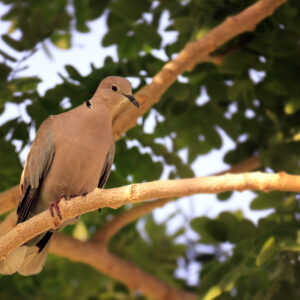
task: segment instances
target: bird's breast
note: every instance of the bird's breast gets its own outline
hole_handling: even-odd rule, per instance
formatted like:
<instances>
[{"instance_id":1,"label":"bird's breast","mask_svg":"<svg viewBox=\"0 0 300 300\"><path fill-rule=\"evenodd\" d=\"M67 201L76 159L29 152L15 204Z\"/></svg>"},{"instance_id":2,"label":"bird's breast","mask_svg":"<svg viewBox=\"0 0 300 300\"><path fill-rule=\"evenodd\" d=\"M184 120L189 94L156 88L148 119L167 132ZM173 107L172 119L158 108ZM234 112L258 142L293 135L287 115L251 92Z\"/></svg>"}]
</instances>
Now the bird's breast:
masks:
<instances>
[{"instance_id":1,"label":"bird's breast","mask_svg":"<svg viewBox=\"0 0 300 300\"><path fill-rule=\"evenodd\" d=\"M48 198L46 202L50 202L55 200L63 195L69 196L74 195L79 195L90 192L97 187L106 156L109 151L110 147L113 142L112 138L108 135L100 137L96 137L89 135L80 137L81 138L71 137L65 138L64 143L59 143L59 147L56 147L53 161L42 188L42 196Z\"/></svg>"}]
</instances>

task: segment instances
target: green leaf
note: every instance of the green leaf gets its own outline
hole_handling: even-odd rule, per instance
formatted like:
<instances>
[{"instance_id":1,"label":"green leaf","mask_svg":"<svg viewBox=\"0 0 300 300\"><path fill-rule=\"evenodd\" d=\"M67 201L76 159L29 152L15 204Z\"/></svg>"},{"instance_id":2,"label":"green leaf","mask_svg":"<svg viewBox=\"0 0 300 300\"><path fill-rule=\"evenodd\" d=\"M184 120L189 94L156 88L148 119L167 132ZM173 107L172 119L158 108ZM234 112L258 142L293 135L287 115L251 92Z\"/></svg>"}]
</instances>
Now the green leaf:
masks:
<instances>
[{"instance_id":1,"label":"green leaf","mask_svg":"<svg viewBox=\"0 0 300 300\"><path fill-rule=\"evenodd\" d=\"M291 115L289 114L293 114L299 110L300 106L300 96L296 96L296 97L291 98L285 105L284 109L285 113Z\"/></svg>"},{"instance_id":2,"label":"green leaf","mask_svg":"<svg viewBox=\"0 0 300 300\"><path fill-rule=\"evenodd\" d=\"M190 33L193 31L195 22L194 18L187 16L189 17L181 17L175 18L174 25L173 25L175 29L183 33Z\"/></svg>"},{"instance_id":3,"label":"green leaf","mask_svg":"<svg viewBox=\"0 0 300 300\"><path fill-rule=\"evenodd\" d=\"M0 191L2 191L11 187L19 182L21 173L21 165L18 156L15 151L14 147L8 142L4 140L0 140L0 158L1 156L0 165Z\"/></svg>"},{"instance_id":4,"label":"green leaf","mask_svg":"<svg viewBox=\"0 0 300 300\"><path fill-rule=\"evenodd\" d=\"M52 34L50 38L54 45L59 48L63 50L69 49L71 46L71 34L69 33L65 33L61 34L57 32L56 32Z\"/></svg>"},{"instance_id":5,"label":"green leaf","mask_svg":"<svg viewBox=\"0 0 300 300\"><path fill-rule=\"evenodd\" d=\"M259 267L271 259L274 255L276 251L275 244L275 237L273 236L271 236L264 244L261 249L256 259L256 265Z\"/></svg>"},{"instance_id":6,"label":"green leaf","mask_svg":"<svg viewBox=\"0 0 300 300\"><path fill-rule=\"evenodd\" d=\"M284 193L280 192L272 192L268 193L260 193L258 197L251 201L250 208L254 210L262 210L271 208L275 208L279 206L283 201L283 199Z\"/></svg>"},{"instance_id":7,"label":"green leaf","mask_svg":"<svg viewBox=\"0 0 300 300\"><path fill-rule=\"evenodd\" d=\"M137 37L152 48L159 48L161 42L161 38L159 34L157 33L156 28L155 29L152 25L148 25L145 23L140 23L142 24L137 24L137 25L133 27L133 29Z\"/></svg>"},{"instance_id":8,"label":"green leaf","mask_svg":"<svg viewBox=\"0 0 300 300\"><path fill-rule=\"evenodd\" d=\"M232 75L241 75L244 73L242 72L247 72L249 67L253 68L254 64L258 61L257 56L252 54L252 53L240 50L225 56L225 58L221 65L219 67L220 74L221 73Z\"/></svg>"},{"instance_id":9,"label":"green leaf","mask_svg":"<svg viewBox=\"0 0 300 300\"><path fill-rule=\"evenodd\" d=\"M218 200L222 201L226 201L229 200L232 195L232 192L225 192L217 194L217 196Z\"/></svg>"},{"instance_id":10,"label":"green leaf","mask_svg":"<svg viewBox=\"0 0 300 300\"><path fill-rule=\"evenodd\" d=\"M26 92L31 91L36 89L39 82L40 84L41 80L41 79L37 77L24 77L15 79L14 80L10 82L14 85L14 89L15 91L19 91Z\"/></svg>"},{"instance_id":11,"label":"green leaf","mask_svg":"<svg viewBox=\"0 0 300 300\"><path fill-rule=\"evenodd\" d=\"M199 300L212 300L216 298L222 294L222 292L221 288L217 285L216 285L212 287L211 287L204 296L205 297L200 297Z\"/></svg>"},{"instance_id":12,"label":"green leaf","mask_svg":"<svg viewBox=\"0 0 300 300\"><path fill-rule=\"evenodd\" d=\"M169 91L174 99L175 100L179 101L183 101L184 102L189 100L189 97L190 93L188 85L180 83L176 83L170 87Z\"/></svg>"},{"instance_id":13,"label":"green leaf","mask_svg":"<svg viewBox=\"0 0 300 300\"><path fill-rule=\"evenodd\" d=\"M130 27L125 25L120 25L110 28L109 30L103 38L102 41L102 45L105 47L107 47L113 44L119 44L127 34L127 33L130 29Z\"/></svg>"},{"instance_id":14,"label":"green leaf","mask_svg":"<svg viewBox=\"0 0 300 300\"><path fill-rule=\"evenodd\" d=\"M11 47L16 50L19 51L19 52L24 50L24 45L22 41L19 41L12 38L9 35L5 34L1 36L5 43L6 43Z\"/></svg>"},{"instance_id":15,"label":"green leaf","mask_svg":"<svg viewBox=\"0 0 300 300\"><path fill-rule=\"evenodd\" d=\"M118 44L118 53L121 59L122 58L128 59L132 57L137 57L143 46L143 42L139 39L133 36L128 37L128 38L120 40Z\"/></svg>"},{"instance_id":16,"label":"green leaf","mask_svg":"<svg viewBox=\"0 0 300 300\"><path fill-rule=\"evenodd\" d=\"M28 125L26 123L22 122L19 122L15 127L12 137L12 139L16 139L24 141L24 143L26 143L29 137L28 130Z\"/></svg>"},{"instance_id":17,"label":"green leaf","mask_svg":"<svg viewBox=\"0 0 300 300\"><path fill-rule=\"evenodd\" d=\"M210 145L217 149L221 148L222 144L222 140L219 133L218 132L215 128L210 128L212 127L207 126L207 124L203 124L203 125L202 129L204 134L206 138L206 141L210 143Z\"/></svg>"},{"instance_id":18,"label":"green leaf","mask_svg":"<svg viewBox=\"0 0 300 300\"><path fill-rule=\"evenodd\" d=\"M146 0L133 0L129 2L125 0L118 0L116 1L110 2L109 6L112 12L127 22L133 21L141 17L142 13L149 8L150 4L150 2Z\"/></svg>"},{"instance_id":19,"label":"green leaf","mask_svg":"<svg viewBox=\"0 0 300 300\"><path fill-rule=\"evenodd\" d=\"M82 76L81 75L77 70L76 68L70 65L66 65L65 68L68 73L70 77L71 78L75 80L80 81L82 80Z\"/></svg>"},{"instance_id":20,"label":"green leaf","mask_svg":"<svg viewBox=\"0 0 300 300\"><path fill-rule=\"evenodd\" d=\"M15 58L12 56L8 54L2 50L0 48L0 53L4 58L9 60L13 62L16 62L17 61L16 58Z\"/></svg>"},{"instance_id":21,"label":"green leaf","mask_svg":"<svg viewBox=\"0 0 300 300\"><path fill-rule=\"evenodd\" d=\"M236 100L240 101L244 101L245 103L249 103L253 101L255 98L255 94L254 85L251 79L244 79L242 80L236 80L232 86L228 88L228 96L230 100L234 101Z\"/></svg>"},{"instance_id":22,"label":"green leaf","mask_svg":"<svg viewBox=\"0 0 300 300\"><path fill-rule=\"evenodd\" d=\"M209 218L205 217L198 217L200 218L196 218L191 221L191 226L193 230L200 234L202 243L213 244L226 241L227 239L227 229L221 221L215 220L210 220Z\"/></svg>"},{"instance_id":23,"label":"green leaf","mask_svg":"<svg viewBox=\"0 0 300 300\"><path fill-rule=\"evenodd\" d=\"M6 81L6 80L8 76L11 71L11 68L5 64L1 63L0 64L0 80Z\"/></svg>"}]
</instances>

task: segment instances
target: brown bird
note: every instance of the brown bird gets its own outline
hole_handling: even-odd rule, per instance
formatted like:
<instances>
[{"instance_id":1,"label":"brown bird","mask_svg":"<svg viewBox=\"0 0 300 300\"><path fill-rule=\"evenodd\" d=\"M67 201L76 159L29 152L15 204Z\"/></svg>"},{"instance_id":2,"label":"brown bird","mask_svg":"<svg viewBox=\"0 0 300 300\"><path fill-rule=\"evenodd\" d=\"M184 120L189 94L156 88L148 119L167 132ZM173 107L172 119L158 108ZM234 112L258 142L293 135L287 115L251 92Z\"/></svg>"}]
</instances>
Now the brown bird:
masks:
<instances>
[{"instance_id":1,"label":"brown bird","mask_svg":"<svg viewBox=\"0 0 300 300\"><path fill-rule=\"evenodd\" d=\"M49 208L53 217L55 211L61 218L58 204L62 196L69 199L79 195L84 195L92 191L97 187L103 188L110 174L114 156L115 148L112 126L113 111L128 98L138 108L139 104L132 95L131 85L127 79L115 76L111 76L104 79L100 84L92 98L81 105L67 112L57 115L48 117L42 124L37 132L35 139L31 147L20 180L21 199L17 211L18 218L17 223L23 222ZM49 247L49 242L54 230L50 230L39 235L13 251L9 254L5 261L0 262L0 274L11 274L17 272L22 275L32 275L40 272L45 264ZM70 220L68 224L75 222L77 220Z\"/></svg>"}]
</instances>

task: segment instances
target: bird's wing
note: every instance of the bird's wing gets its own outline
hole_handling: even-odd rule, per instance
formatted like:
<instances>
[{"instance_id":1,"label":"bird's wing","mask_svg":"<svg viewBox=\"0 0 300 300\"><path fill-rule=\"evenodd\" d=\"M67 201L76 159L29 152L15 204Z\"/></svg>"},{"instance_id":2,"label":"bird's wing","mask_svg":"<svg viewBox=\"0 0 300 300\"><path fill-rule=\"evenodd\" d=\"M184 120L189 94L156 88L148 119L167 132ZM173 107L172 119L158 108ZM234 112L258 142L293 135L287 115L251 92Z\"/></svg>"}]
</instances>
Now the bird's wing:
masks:
<instances>
[{"instance_id":1,"label":"bird's wing","mask_svg":"<svg viewBox=\"0 0 300 300\"><path fill-rule=\"evenodd\" d=\"M111 169L113 162L115 150L115 144L113 143L106 157L101 173L98 185L98 188L103 188L107 181L111 171Z\"/></svg>"},{"instance_id":2,"label":"bird's wing","mask_svg":"<svg viewBox=\"0 0 300 300\"><path fill-rule=\"evenodd\" d=\"M39 196L42 181L46 176L50 168L54 155L54 143L53 132L51 126L54 118L55 117L51 116L44 121L40 127L37 133L34 141L32 145L29 153L22 173L20 185L21 193L21 199L17 211L18 218L17 223L24 222L27 218L30 211L36 203Z\"/></svg>"}]
</instances>

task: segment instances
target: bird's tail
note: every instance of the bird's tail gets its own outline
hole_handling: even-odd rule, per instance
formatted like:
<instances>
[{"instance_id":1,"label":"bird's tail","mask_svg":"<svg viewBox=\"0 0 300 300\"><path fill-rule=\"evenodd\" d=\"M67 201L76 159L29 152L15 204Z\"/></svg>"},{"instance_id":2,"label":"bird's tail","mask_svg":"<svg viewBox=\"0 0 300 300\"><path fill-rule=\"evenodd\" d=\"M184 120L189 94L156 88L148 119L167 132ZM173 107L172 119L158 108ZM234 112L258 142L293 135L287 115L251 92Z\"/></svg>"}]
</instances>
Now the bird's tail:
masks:
<instances>
[{"instance_id":1,"label":"bird's tail","mask_svg":"<svg viewBox=\"0 0 300 300\"><path fill-rule=\"evenodd\" d=\"M30 246L24 245L21 246L12 251L5 260L0 262L0 273L5 275L9 275L17 272L22 275L26 276L35 274L39 273L42 269L46 261L50 242L48 241L46 245L42 249L35 245Z\"/></svg>"}]
</instances>

